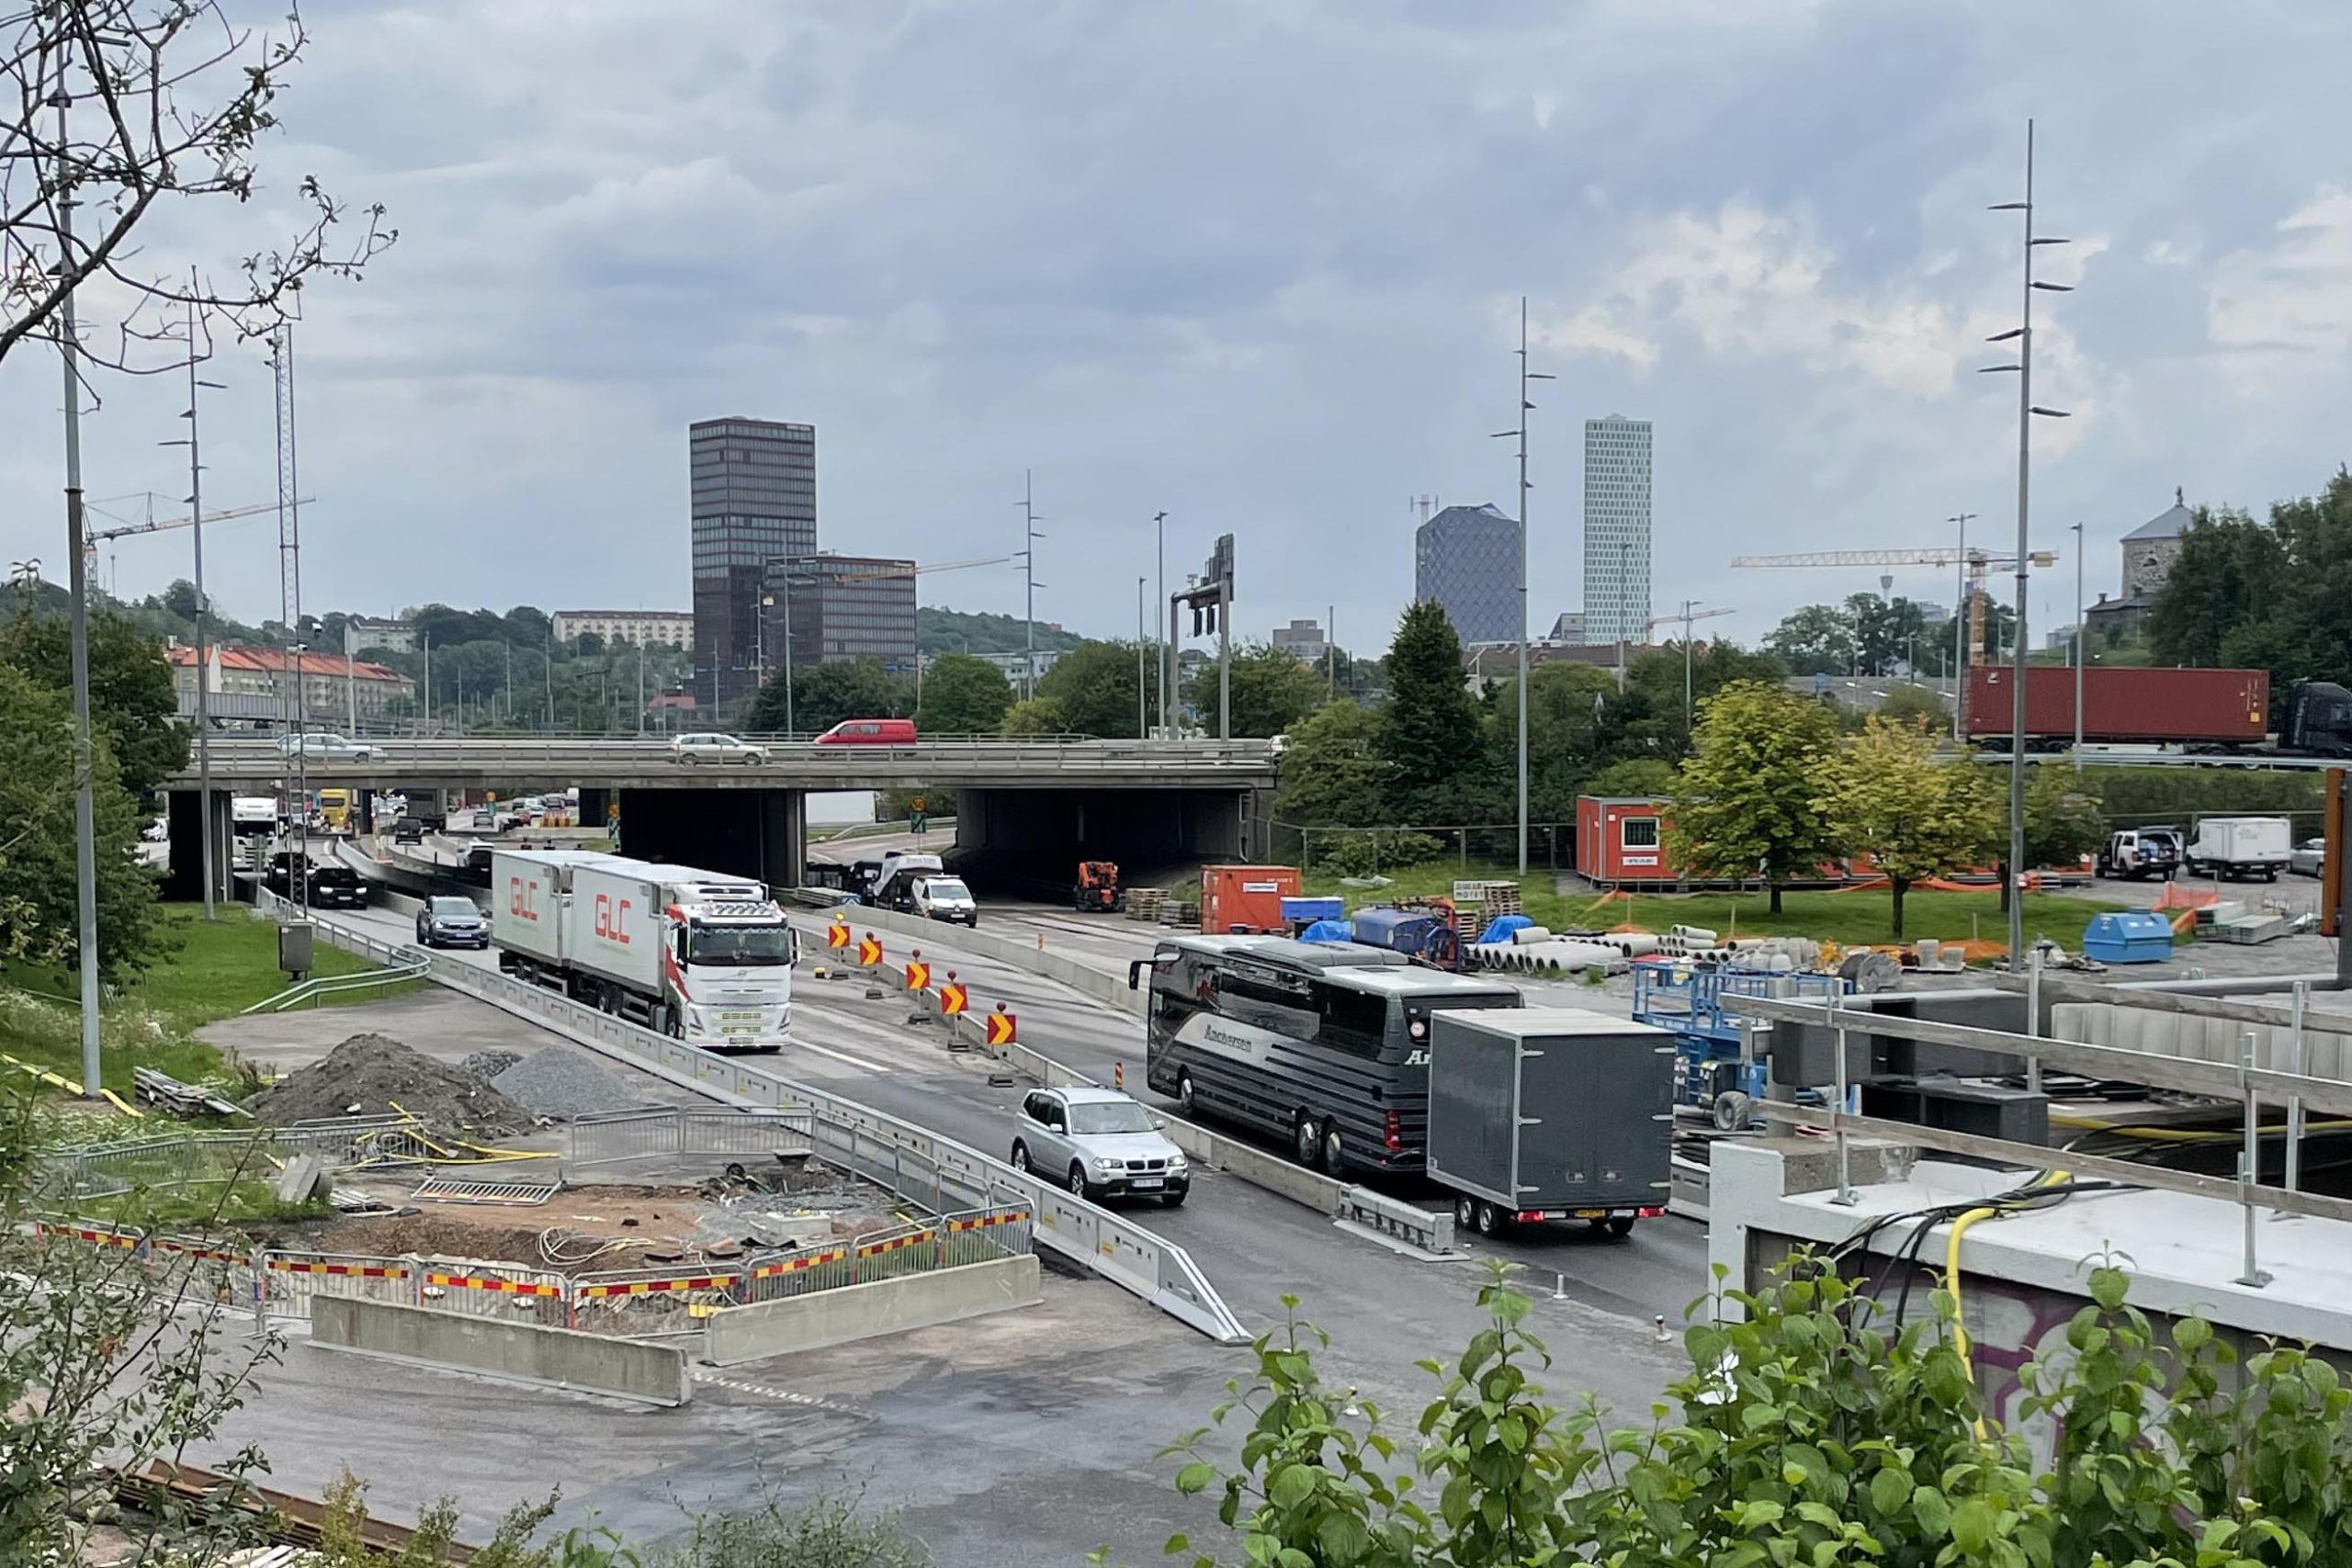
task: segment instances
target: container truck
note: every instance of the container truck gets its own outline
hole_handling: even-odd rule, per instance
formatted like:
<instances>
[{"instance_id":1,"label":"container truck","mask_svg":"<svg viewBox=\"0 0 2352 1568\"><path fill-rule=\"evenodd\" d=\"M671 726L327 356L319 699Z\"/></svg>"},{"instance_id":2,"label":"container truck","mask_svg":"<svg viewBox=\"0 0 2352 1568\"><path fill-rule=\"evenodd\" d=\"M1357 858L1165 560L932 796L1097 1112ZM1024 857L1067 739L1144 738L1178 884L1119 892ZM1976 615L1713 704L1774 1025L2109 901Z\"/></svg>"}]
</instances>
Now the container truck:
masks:
<instances>
[{"instance_id":1,"label":"container truck","mask_svg":"<svg viewBox=\"0 0 2352 1568\"><path fill-rule=\"evenodd\" d=\"M797 943L785 914L758 882L684 866L650 863L593 851L498 852L492 864L492 933L502 970L708 1050L772 1052L782 1048L789 1022L791 972Z\"/></svg>"},{"instance_id":2,"label":"container truck","mask_svg":"<svg viewBox=\"0 0 2352 1568\"><path fill-rule=\"evenodd\" d=\"M2325 758L2352 756L2352 691L2328 682L2300 682L2289 692L2276 737L2269 735L2270 680L2260 670L2095 667L2082 671L2082 735L2086 743L2178 746L2190 750ZM2035 666L2027 670L2025 737L2028 750L2054 751L2070 747L2075 731L2075 671L2065 666ZM2006 750L2013 722L2014 670L1986 666L1969 671L1964 718L1966 733L1991 750Z\"/></svg>"},{"instance_id":3,"label":"container truck","mask_svg":"<svg viewBox=\"0 0 2352 1568\"><path fill-rule=\"evenodd\" d=\"M1493 1236L1516 1225L1578 1219L1622 1238L1638 1219L1663 1214L1668 1201L1677 1057L1675 1035L1665 1030L1577 1008L1437 1010L1430 1016L1427 1146L1428 1173L1454 1197L1458 1224Z\"/></svg>"}]
</instances>

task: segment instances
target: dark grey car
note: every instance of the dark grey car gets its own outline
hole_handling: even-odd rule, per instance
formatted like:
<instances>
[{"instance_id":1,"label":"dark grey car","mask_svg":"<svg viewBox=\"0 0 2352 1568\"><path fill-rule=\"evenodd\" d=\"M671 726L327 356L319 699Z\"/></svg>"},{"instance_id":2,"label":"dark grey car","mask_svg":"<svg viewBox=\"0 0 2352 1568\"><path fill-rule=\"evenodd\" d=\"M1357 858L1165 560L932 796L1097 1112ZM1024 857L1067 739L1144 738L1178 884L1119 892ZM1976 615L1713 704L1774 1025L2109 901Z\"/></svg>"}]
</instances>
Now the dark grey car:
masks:
<instances>
[{"instance_id":1,"label":"dark grey car","mask_svg":"<svg viewBox=\"0 0 2352 1568\"><path fill-rule=\"evenodd\" d=\"M440 896L426 899L416 916L416 941L428 948L475 948L486 950L490 943L490 929L478 908L469 899L460 897Z\"/></svg>"}]
</instances>

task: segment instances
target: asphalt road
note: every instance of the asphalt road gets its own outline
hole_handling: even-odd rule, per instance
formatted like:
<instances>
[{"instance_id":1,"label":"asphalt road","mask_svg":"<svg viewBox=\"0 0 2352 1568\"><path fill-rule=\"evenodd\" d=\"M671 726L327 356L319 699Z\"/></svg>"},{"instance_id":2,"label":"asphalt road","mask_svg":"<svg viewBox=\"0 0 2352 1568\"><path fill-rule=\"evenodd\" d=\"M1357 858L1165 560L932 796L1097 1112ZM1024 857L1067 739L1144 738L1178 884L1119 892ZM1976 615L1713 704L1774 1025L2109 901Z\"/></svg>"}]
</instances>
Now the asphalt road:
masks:
<instances>
[{"instance_id":1,"label":"asphalt road","mask_svg":"<svg viewBox=\"0 0 2352 1568\"><path fill-rule=\"evenodd\" d=\"M1302 1206L1220 1173L1203 1172L1185 1207L1140 1209L1139 1221L1185 1248L1253 1333L1283 1321L1284 1294L1298 1296L1304 1313L1332 1332L1359 1384L1392 1400L1420 1386L1413 1363L1435 1347L1464 1342L1477 1325L1474 1294L1484 1274L1475 1264L1425 1262L1387 1249ZM1521 1286L1543 1298L1555 1355L1578 1369L1569 1392L1591 1391L1629 1412L1645 1405L1677 1368L1676 1348L1657 1343L1653 1324L1662 1314L1672 1327L1706 1287L1704 1227L1673 1216L1644 1223L1621 1242L1573 1225L1498 1242L1465 1238L1473 1258L1495 1258L1521 1269ZM807 962L796 978L794 1045L763 1065L1001 1156L1009 1152L1020 1088L991 1087L978 1054L946 1052L937 1027L909 1025L910 1007L896 994L870 1001L863 977L818 980ZM1107 1084L1123 1063L1130 1090L1150 1104L1159 1101L1144 1088L1141 1024L1049 981L957 950L944 927L922 943L937 974L952 968L972 987L974 1005L1011 1004L1024 1044ZM382 935L410 935L407 919L371 909L357 919ZM823 920L801 916L805 952L821 954ZM455 953L468 962L494 963L494 954Z\"/></svg>"}]
</instances>

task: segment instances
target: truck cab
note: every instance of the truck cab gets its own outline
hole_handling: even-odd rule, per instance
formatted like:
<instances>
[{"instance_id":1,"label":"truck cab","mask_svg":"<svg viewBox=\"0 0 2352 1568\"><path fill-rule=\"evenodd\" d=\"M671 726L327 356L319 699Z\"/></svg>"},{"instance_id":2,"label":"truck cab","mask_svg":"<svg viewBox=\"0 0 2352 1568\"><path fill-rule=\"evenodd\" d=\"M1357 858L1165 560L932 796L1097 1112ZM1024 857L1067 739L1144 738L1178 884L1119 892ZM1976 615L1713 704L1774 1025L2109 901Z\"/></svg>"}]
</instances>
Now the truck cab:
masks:
<instances>
[{"instance_id":1,"label":"truck cab","mask_svg":"<svg viewBox=\"0 0 2352 1568\"><path fill-rule=\"evenodd\" d=\"M2290 695L2280 734L2280 749L2290 753L2318 757L2352 757L2352 690L2330 682L2305 682L2294 686Z\"/></svg>"}]
</instances>

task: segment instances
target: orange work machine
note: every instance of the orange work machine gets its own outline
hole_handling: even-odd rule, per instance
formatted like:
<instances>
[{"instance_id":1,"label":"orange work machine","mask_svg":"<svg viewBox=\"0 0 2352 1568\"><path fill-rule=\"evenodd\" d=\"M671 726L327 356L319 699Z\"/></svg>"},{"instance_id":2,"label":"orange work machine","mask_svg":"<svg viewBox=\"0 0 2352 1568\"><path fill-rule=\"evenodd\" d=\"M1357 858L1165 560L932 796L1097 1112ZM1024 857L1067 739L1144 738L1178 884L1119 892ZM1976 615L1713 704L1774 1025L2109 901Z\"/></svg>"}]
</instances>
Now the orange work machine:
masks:
<instances>
[{"instance_id":1,"label":"orange work machine","mask_svg":"<svg viewBox=\"0 0 2352 1568\"><path fill-rule=\"evenodd\" d=\"M1126 899L1117 863L1106 861L1080 861L1073 893L1074 908L1080 912L1118 912L1125 908Z\"/></svg>"}]
</instances>

